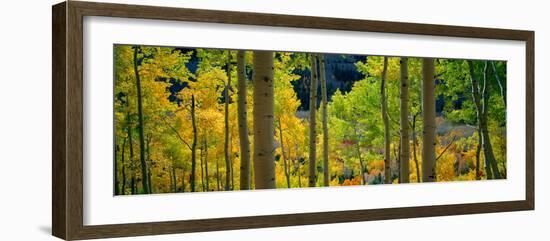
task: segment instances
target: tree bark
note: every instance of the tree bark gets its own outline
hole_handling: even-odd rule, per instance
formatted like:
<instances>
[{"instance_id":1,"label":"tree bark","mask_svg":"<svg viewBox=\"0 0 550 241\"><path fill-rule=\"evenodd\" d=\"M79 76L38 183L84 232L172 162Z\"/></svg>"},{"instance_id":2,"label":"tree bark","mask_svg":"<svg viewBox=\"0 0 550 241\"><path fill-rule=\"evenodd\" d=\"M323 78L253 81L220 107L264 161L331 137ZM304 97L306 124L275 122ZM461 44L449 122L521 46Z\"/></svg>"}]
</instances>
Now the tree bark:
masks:
<instances>
[{"instance_id":1,"label":"tree bark","mask_svg":"<svg viewBox=\"0 0 550 241\"><path fill-rule=\"evenodd\" d=\"M224 126L225 130L224 137L224 147L225 169L225 185L224 190L228 191L230 188L231 169L230 168L231 162L230 164L229 141L229 91L231 79L231 51L228 51L228 58L226 68L227 66L227 82L225 87L224 96Z\"/></svg>"},{"instance_id":2,"label":"tree bark","mask_svg":"<svg viewBox=\"0 0 550 241\"><path fill-rule=\"evenodd\" d=\"M485 159L489 160L493 174L495 179L500 179L501 177L497 162L494 154L490 138L488 127L488 119L489 97L489 93L490 89L489 78L490 78L492 69L488 67L488 61L485 61L484 72L484 79L482 96L483 100L483 107L482 105L483 110L482 121L481 120L482 126L483 146Z\"/></svg>"},{"instance_id":3,"label":"tree bark","mask_svg":"<svg viewBox=\"0 0 550 241\"><path fill-rule=\"evenodd\" d=\"M383 69L381 75L380 96L381 94L381 109L382 117L384 128L384 175L385 179L384 183L388 184L392 184L391 171L391 158L390 153L391 155L390 144L390 126L388 112L388 108L386 92L386 82L388 63L388 58L384 56L383 65Z\"/></svg>"},{"instance_id":4,"label":"tree bark","mask_svg":"<svg viewBox=\"0 0 550 241\"><path fill-rule=\"evenodd\" d=\"M422 88L423 98L422 104L423 114L423 134L422 157L422 178L423 182L435 182L436 180L435 144L435 131L436 127L435 118L435 81L434 77L435 73L434 59L430 58L423 58L423 84Z\"/></svg>"},{"instance_id":5,"label":"tree bark","mask_svg":"<svg viewBox=\"0 0 550 241\"><path fill-rule=\"evenodd\" d=\"M196 120L195 99L194 95L191 95L191 118L192 122L193 140L191 146L191 174L190 178L191 192L195 192L196 190L196 155L197 137L198 133L197 132Z\"/></svg>"},{"instance_id":6,"label":"tree bark","mask_svg":"<svg viewBox=\"0 0 550 241\"><path fill-rule=\"evenodd\" d=\"M274 59L273 52L269 51L254 51L253 56L254 72L253 83L254 91L253 95L254 99L253 111L254 137L254 176L256 189L272 189L276 187L275 183L274 142L274 63Z\"/></svg>"},{"instance_id":7,"label":"tree bark","mask_svg":"<svg viewBox=\"0 0 550 241\"><path fill-rule=\"evenodd\" d=\"M315 187L317 179L316 166L316 136L317 138L316 129L316 113L317 91L318 72L317 69L317 57L315 54L311 54L311 80L310 91L309 129L309 172L308 187Z\"/></svg>"},{"instance_id":8,"label":"tree bark","mask_svg":"<svg viewBox=\"0 0 550 241\"><path fill-rule=\"evenodd\" d=\"M401 84L400 102L401 116L400 114L401 119L400 126L401 124L400 153L400 183L409 183L409 171L410 149L409 126L409 85L408 62L408 58L401 58L400 66Z\"/></svg>"},{"instance_id":9,"label":"tree bark","mask_svg":"<svg viewBox=\"0 0 550 241\"><path fill-rule=\"evenodd\" d=\"M398 175L398 180L397 178L398 183L402 183L401 166L401 138L399 135L399 138L397 148L394 145L393 153L394 151L394 157L395 157Z\"/></svg>"},{"instance_id":10,"label":"tree bark","mask_svg":"<svg viewBox=\"0 0 550 241\"><path fill-rule=\"evenodd\" d=\"M238 103L238 117L240 152L240 190L249 190L251 185L250 164L250 146L248 124L247 102L246 65L246 51L239 50L237 54L237 58L238 96L237 105Z\"/></svg>"},{"instance_id":11,"label":"tree bark","mask_svg":"<svg viewBox=\"0 0 550 241\"><path fill-rule=\"evenodd\" d=\"M416 119L418 114L416 114L413 116L412 127L412 132L413 152L413 157L415 164L416 169L417 183L420 183L421 181L421 177L420 173L419 162L417 156L417 143L418 141L416 129Z\"/></svg>"},{"instance_id":12,"label":"tree bark","mask_svg":"<svg viewBox=\"0 0 550 241\"><path fill-rule=\"evenodd\" d=\"M142 102L141 83L140 76L138 68L138 53L139 47L134 45L134 56L133 61L136 83L137 94L138 114L138 128L139 132L140 152L140 158L142 177L142 188L144 193L148 194L150 189L149 186L147 170L147 166L145 158L145 147L144 132L143 109Z\"/></svg>"},{"instance_id":13,"label":"tree bark","mask_svg":"<svg viewBox=\"0 0 550 241\"><path fill-rule=\"evenodd\" d=\"M324 182L324 186L329 186L329 152L328 133L327 110L327 105L328 101L327 92L325 67L325 63L324 54L319 54L320 62L320 76L321 82L322 104L322 118L323 140L323 171L324 176L323 180Z\"/></svg>"}]
</instances>

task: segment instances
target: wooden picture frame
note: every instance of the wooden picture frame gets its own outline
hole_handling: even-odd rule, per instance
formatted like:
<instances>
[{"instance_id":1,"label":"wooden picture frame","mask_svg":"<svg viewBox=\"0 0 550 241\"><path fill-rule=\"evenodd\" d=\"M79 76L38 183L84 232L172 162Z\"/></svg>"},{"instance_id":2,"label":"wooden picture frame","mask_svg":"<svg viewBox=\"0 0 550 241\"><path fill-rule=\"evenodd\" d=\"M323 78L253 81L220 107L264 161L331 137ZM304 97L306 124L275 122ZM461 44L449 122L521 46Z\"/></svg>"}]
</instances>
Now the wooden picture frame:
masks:
<instances>
[{"instance_id":1,"label":"wooden picture frame","mask_svg":"<svg viewBox=\"0 0 550 241\"><path fill-rule=\"evenodd\" d=\"M52 54L53 107L52 120L53 137L52 158L52 231L54 236L68 240L179 233L302 225L438 216L528 210L534 210L534 49L534 31L528 31L392 22L252 13L189 9L152 6L145 6L87 2L67 1L53 6L52 23L53 27ZM83 223L83 21L83 16L98 16L217 23L306 28L336 30L389 33L522 41L526 43L526 114L525 200L482 203L361 210L241 217L142 223L87 226Z\"/></svg>"}]
</instances>

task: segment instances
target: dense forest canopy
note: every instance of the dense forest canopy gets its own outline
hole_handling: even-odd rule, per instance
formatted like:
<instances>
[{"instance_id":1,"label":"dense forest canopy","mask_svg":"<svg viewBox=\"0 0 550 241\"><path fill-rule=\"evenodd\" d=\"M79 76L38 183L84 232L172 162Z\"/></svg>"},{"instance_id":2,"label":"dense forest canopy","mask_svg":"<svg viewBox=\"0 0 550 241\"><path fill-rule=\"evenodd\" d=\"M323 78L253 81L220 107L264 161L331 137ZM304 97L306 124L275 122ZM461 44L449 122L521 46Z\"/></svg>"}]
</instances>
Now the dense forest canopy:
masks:
<instances>
[{"instance_id":1,"label":"dense forest canopy","mask_svg":"<svg viewBox=\"0 0 550 241\"><path fill-rule=\"evenodd\" d=\"M506 61L415 58L284 52L181 48L114 45L114 108L115 116L114 169L114 195L258 189L333 186L496 179L506 179Z\"/></svg>"}]
</instances>

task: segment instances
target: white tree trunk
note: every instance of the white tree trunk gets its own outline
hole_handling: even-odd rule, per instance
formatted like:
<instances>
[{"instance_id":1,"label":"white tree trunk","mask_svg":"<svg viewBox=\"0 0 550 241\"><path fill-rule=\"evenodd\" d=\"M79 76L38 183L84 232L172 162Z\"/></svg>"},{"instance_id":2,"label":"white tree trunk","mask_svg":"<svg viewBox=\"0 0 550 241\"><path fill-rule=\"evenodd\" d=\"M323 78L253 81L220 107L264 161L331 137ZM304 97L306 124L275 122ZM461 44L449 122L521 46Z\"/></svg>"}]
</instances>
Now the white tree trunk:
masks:
<instances>
[{"instance_id":1,"label":"white tree trunk","mask_svg":"<svg viewBox=\"0 0 550 241\"><path fill-rule=\"evenodd\" d=\"M500 179L501 177L496 159L494 155L489 133L488 126L488 120L489 98L490 85L489 80L492 69L488 67L488 63L489 62L485 61L484 70L484 80L482 96L483 100L483 104L482 109L483 107L482 124L483 128L481 130L483 141L482 143L483 145L485 159L489 160L492 169L493 175L495 179Z\"/></svg>"},{"instance_id":2,"label":"white tree trunk","mask_svg":"<svg viewBox=\"0 0 550 241\"><path fill-rule=\"evenodd\" d=\"M324 186L329 186L329 151L328 134L327 111L327 91L325 71L325 62L324 55L320 53L319 57L320 61L320 76L321 82L322 104L322 119L323 141L323 162Z\"/></svg>"},{"instance_id":3,"label":"white tree trunk","mask_svg":"<svg viewBox=\"0 0 550 241\"><path fill-rule=\"evenodd\" d=\"M401 58L400 71L401 78L400 99L401 118L400 122L401 130L401 141L400 145L401 149L400 164L400 183L409 183L409 161L410 157L409 118L409 89L408 58Z\"/></svg>"},{"instance_id":4,"label":"white tree trunk","mask_svg":"<svg viewBox=\"0 0 550 241\"><path fill-rule=\"evenodd\" d=\"M383 65L383 69L381 75L381 85L380 89L381 99L381 107L382 117L384 128L384 175L385 179L384 183L388 184L392 183L391 172L391 159L390 154L391 156L390 143L390 131L387 100L386 91L386 82L388 63L388 58L384 57Z\"/></svg>"},{"instance_id":5,"label":"white tree trunk","mask_svg":"<svg viewBox=\"0 0 550 241\"><path fill-rule=\"evenodd\" d=\"M505 108L507 104L506 99L506 94L505 87L504 87L502 82L500 79L496 66L494 61L490 61L495 79L496 80L498 85L499 85L500 90L500 94L504 105Z\"/></svg>"},{"instance_id":6,"label":"white tree trunk","mask_svg":"<svg viewBox=\"0 0 550 241\"><path fill-rule=\"evenodd\" d=\"M253 112L254 146L254 177L256 189L272 189L276 187L275 182L275 171L274 154L275 150L274 143L274 73L274 59L273 52L269 51L254 51L253 56L254 73L253 82L254 91L253 95L254 99Z\"/></svg>"},{"instance_id":7,"label":"white tree trunk","mask_svg":"<svg viewBox=\"0 0 550 241\"><path fill-rule=\"evenodd\" d=\"M246 52L241 50L237 54L237 72L238 82L237 86L238 92L238 122L240 145L240 190L246 190L250 189L250 153L248 124L247 121L248 117L247 108L247 95L246 72L246 60L245 58Z\"/></svg>"},{"instance_id":8,"label":"white tree trunk","mask_svg":"<svg viewBox=\"0 0 550 241\"><path fill-rule=\"evenodd\" d=\"M422 157L422 178L423 182L435 182L436 180L435 144L435 131L436 127L435 118L435 82L434 78L435 72L434 60L431 58L423 58L423 84L422 88L423 98L422 104L423 112L423 134Z\"/></svg>"},{"instance_id":9,"label":"white tree trunk","mask_svg":"<svg viewBox=\"0 0 550 241\"><path fill-rule=\"evenodd\" d=\"M309 187L315 187L317 178L316 171L316 135L317 137L316 128L316 113L317 91L317 83L318 79L317 68L317 58L316 54L311 54L311 74L310 97L310 102L309 125L309 178L308 183Z\"/></svg>"},{"instance_id":10,"label":"white tree trunk","mask_svg":"<svg viewBox=\"0 0 550 241\"><path fill-rule=\"evenodd\" d=\"M498 167L495 170L496 162L494 166L492 163L494 160L494 155L492 155L492 147L487 140L489 139L488 132L484 133L484 131L486 128L486 119L485 112L488 107L485 103L485 96L482 96L482 92L485 93L486 89L487 75L487 64L485 64L484 71L484 78L483 89L484 90L480 91L480 84L477 77L475 73L474 63L472 61L468 61L469 68L470 72L470 79L472 87L472 96L474 103L476 107L476 112L478 123L478 129L479 141L483 149L484 157L485 161L486 177L488 179L493 179L498 173ZM483 104L481 102L483 99Z\"/></svg>"}]
</instances>

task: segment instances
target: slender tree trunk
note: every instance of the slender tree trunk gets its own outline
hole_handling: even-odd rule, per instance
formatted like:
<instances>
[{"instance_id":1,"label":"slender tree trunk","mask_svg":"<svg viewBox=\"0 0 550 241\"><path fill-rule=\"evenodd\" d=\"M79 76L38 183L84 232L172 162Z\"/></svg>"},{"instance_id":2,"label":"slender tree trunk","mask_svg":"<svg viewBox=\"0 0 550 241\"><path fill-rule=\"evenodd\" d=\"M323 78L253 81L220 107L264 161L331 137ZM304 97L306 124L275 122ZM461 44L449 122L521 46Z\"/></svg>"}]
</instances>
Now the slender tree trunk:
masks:
<instances>
[{"instance_id":1,"label":"slender tree trunk","mask_svg":"<svg viewBox=\"0 0 550 241\"><path fill-rule=\"evenodd\" d=\"M217 187L217 191L220 191L221 189L221 183L220 183L221 181L219 165L219 161L220 160L216 159L216 173Z\"/></svg>"},{"instance_id":2,"label":"slender tree trunk","mask_svg":"<svg viewBox=\"0 0 550 241\"><path fill-rule=\"evenodd\" d=\"M131 191L132 195L137 194L136 179L137 179L135 175L134 175L131 180ZM134 170L135 172L135 169Z\"/></svg>"},{"instance_id":3,"label":"slender tree trunk","mask_svg":"<svg viewBox=\"0 0 550 241\"><path fill-rule=\"evenodd\" d=\"M476 179L479 180L481 179L480 170L480 159L482 138L481 135L481 130L478 125L477 131L478 135L478 142L476 146ZM489 176L493 177L492 176L492 173L490 169L490 167L486 166L486 175L489 180Z\"/></svg>"},{"instance_id":4,"label":"slender tree trunk","mask_svg":"<svg viewBox=\"0 0 550 241\"><path fill-rule=\"evenodd\" d=\"M152 165L152 161L150 158L150 145L151 139L149 136L146 141L146 156L147 168L148 186L149 188L148 193L153 193L153 186L151 178L152 177L152 173L151 169Z\"/></svg>"},{"instance_id":5,"label":"slender tree trunk","mask_svg":"<svg viewBox=\"0 0 550 241\"><path fill-rule=\"evenodd\" d=\"M125 160L125 149L127 138L124 138L124 140L122 146L121 158L122 162L121 165L122 171L121 169L122 175L122 182L121 193L119 193L123 195L125 194L126 186L126 174L125 165L126 167Z\"/></svg>"},{"instance_id":6,"label":"slender tree trunk","mask_svg":"<svg viewBox=\"0 0 550 241\"><path fill-rule=\"evenodd\" d=\"M287 156L288 160L287 163L288 163L286 171L287 172L289 177L289 182L292 174L291 171L291 163L293 166L294 162L292 158L290 145L287 145L287 150L288 158Z\"/></svg>"},{"instance_id":7,"label":"slender tree trunk","mask_svg":"<svg viewBox=\"0 0 550 241\"><path fill-rule=\"evenodd\" d=\"M114 155L115 159L114 164L114 184L113 182L114 188L114 193L115 195L119 195L120 193L119 185L118 170L118 150L119 148L115 141L114 146ZM122 156L121 154L121 158L122 160Z\"/></svg>"},{"instance_id":8,"label":"slender tree trunk","mask_svg":"<svg viewBox=\"0 0 550 241\"><path fill-rule=\"evenodd\" d=\"M240 190L246 190L250 189L251 182L250 167L250 152L248 123L247 102L246 65L246 51L239 50L237 54L237 58L238 96L238 101L237 99L238 107L238 117L240 152Z\"/></svg>"},{"instance_id":9,"label":"slender tree trunk","mask_svg":"<svg viewBox=\"0 0 550 241\"><path fill-rule=\"evenodd\" d=\"M192 123L193 139L191 147L191 176L190 178L191 192L195 192L196 190L196 159L196 155L197 137L198 133L197 132L196 120L195 99L194 95L191 95L191 117Z\"/></svg>"},{"instance_id":10,"label":"slender tree trunk","mask_svg":"<svg viewBox=\"0 0 550 241\"><path fill-rule=\"evenodd\" d=\"M301 165L298 160L297 173L298 171L298 187L300 188L302 187L301 178Z\"/></svg>"},{"instance_id":11,"label":"slender tree trunk","mask_svg":"<svg viewBox=\"0 0 550 241\"><path fill-rule=\"evenodd\" d=\"M233 190L235 190L234 181L234 162L233 158L230 158L230 166L231 181L231 185L230 189ZM230 143L229 148L230 157L232 157L231 156L233 152L233 134L232 136L233 131L231 128L230 132L230 136L229 143Z\"/></svg>"},{"instance_id":12,"label":"slender tree trunk","mask_svg":"<svg viewBox=\"0 0 550 241\"><path fill-rule=\"evenodd\" d=\"M481 120L482 126L483 146L485 159L489 160L489 165L490 163L492 171L495 179L500 179L501 177L497 162L495 157L490 139L488 128L488 118L489 98L490 86L489 79L491 75L492 69L488 67L488 61L485 61L484 72L484 79L482 96L483 100L483 107L482 105L483 110L482 121Z\"/></svg>"},{"instance_id":13,"label":"slender tree trunk","mask_svg":"<svg viewBox=\"0 0 550 241\"><path fill-rule=\"evenodd\" d=\"M360 147L358 143L356 145L357 158L358 157L360 163L360 167L361 183L363 185L367 184L368 180L366 180L365 173L365 165L360 151Z\"/></svg>"},{"instance_id":14,"label":"slender tree trunk","mask_svg":"<svg viewBox=\"0 0 550 241\"><path fill-rule=\"evenodd\" d=\"M400 68L401 76L401 93L400 97L401 119L400 126L401 124L400 153L400 183L409 183L409 170L410 150L409 127L409 85L408 62L408 58L401 58Z\"/></svg>"},{"instance_id":15,"label":"slender tree trunk","mask_svg":"<svg viewBox=\"0 0 550 241\"><path fill-rule=\"evenodd\" d=\"M254 74L253 81L254 91L253 95L254 99L253 111L254 139L254 176L256 189L271 189L276 188L275 182L274 143L274 70L274 60L273 52L269 51L254 51L254 56L253 60L254 68Z\"/></svg>"},{"instance_id":16,"label":"slender tree trunk","mask_svg":"<svg viewBox=\"0 0 550 241\"><path fill-rule=\"evenodd\" d=\"M209 191L209 181L208 164L208 146L207 142L206 133L203 137L204 149L204 167L205 171L206 187L206 191Z\"/></svg>"},{"instance_id":17,"label":"slender tree trunk","mask_svg":"<svg viewBox=\"0 0 550 241\"><path fill-rule=\"evenodd\" d=\"M174 179L174 171L173 173L174 166L172 165L170 165L170 189L172 192L176 192L173 190L175 190L176 182Z\"/></svg>"},{"instance_id":18,"label":"slender tree trunk","mask_svg":"<svg viewBox=\"0 0 550 241\"><path fill-rule=\"evenodd\" d=\"M283 166L286 179L287 187L288 188L290 188L290 174L288 171L288 167L287 160L284 149L284 144L283 140L282 127L281 119L279 117L278 123L279 121L279 136L281 148L281 152L283 161Z\"/></svg>"},{"instance_id":19,"label":"slender tree trunk","mask_svg":"<svg viewBox=\"0 0 550 241\"><path fill-rule=\"evenodd\" d=\"M359 139L357 139L357 142L355 146L356 148L356 154L359 161L360 166L361 184L363 185L367 184L368 181L365 176L365 164L362 158L359 142ZM358 133L356 128L354 126L354 135L358 137ZM343 168L343 172L345 169L345 165ZM368 171L367 172L368 174Z\"/></svg>"},{"instance_id":20,"label":"slender tree trunk","mask_svg":"<svg viewBox=\"0 0 550 241\"><path fill-rule=\"evenodd\" d=\"M492 146L490 142L489 135L487 128L487 117L486 113L488 106L488 80L487 78L489 73L488 72L487 62L485 63L484 70L483 97L479 89L479 83L475 75L475 71L474 66L472 61L468 61L470 72L470 77L472 88L472 95L476 108L478 123L478 127L480 131L481 142L482 144L485 162L485 166L487 174L487 179L500 178L500 174L496 165L496 161L492 150ZM481 103L482 97L484 104Z\"/></svg>"},{"instance_id":21,"label":"slender tree trunk","mask_svg":"<svg viewBox=\"0 0 550 241\"><path fill-rule=\"evenodd\" d=\"M495 81L496 80L498 85L500 89L500 94L505 108L507 106L506 97L506 92L504 86L501 81L497 71L496 66L494 61L490 61L490 62L492 66L493 73L495 77Z\"/></svg>"},{"instance_id":22,"label":"slender tree trunk","mask_svg":"<svg viewBox=\"0 0 550 241\"><path fill-rule=\"evenodd\" d=\"M479 82L475 74L475 70L474 65L472 61L468 61L469 69L470 73L470 77L472 88L472 97L476 108L476 112L478 125L478 150L480 146L483 147L483 136L482 132L483 126L482 120L483 112L481 101L481 94L479 89L480 87ZM490 161L485 157L485 166L487 179L493 179L493 175L492 173L491 166L488 162ZM476 149L476 159L479 154Z\"/></svg>"},{"instance_id":23,"label":"slender tree trunk","mask_svg":"<svg viewBox=\"0 0 550 241\"><path fill-rule=\"evenodd\" d=\"M316 113L317 91L318 74L317 67L317 57L315 54L311 54L311 81L310 92L309 129L309 172L308 187L315 187L317 179L316 166L316 139L317 135L316 128Z\"/></svg>"},{"instance_id":24,"label":"slender tree trunk","mask_svg":"<svg viewBox=\"0 0 550 241\"><path fill-rule=\"evenodd\" d=\"M479 90L479 82L475 74L474 62L468 60L468 66L470 70L470 79L472 86L472 96L476 109L478 129L479 141L478 145L481 145L483 148L483 132L482 134L483 126L483 108L481 104L481 94ZM491 169L491 165L489 164L489 160L485 157L485 170L487 179L493 179L493 173Z\"/></svg>"},{"instance_id":25,"label":"slender tree trunk","mask_svg":"<svg viewBox=\"0 0 550 241\"><path fill-rule=\"evenodd\" d=\"M144 132L143 109L142 102L141 83L140 76L138 68L138 53L139 47L134 45L134 68L136 83L137 94L138 114L138 128L139 132L140 152L140 158L142 177L142 186L144 193L149 193L150 188L149 187L148 177L147 170L147 166L145 158L145 147Z\"/></svg>"},{"instance_id":26,"label":"slender tree trunk","mask_svg":"<svg viewBox=\"0 0 550 241\"><path fill-rule=\"evenodd\" d=\"M390 126L388 112L388 108L386 90L386 80L388 64L388 58L384 56L383 69L381 75L380 96L381 94L381 109L382 117L384 128L384 173L385 179L384 183L388 184L392 184L391 171L391 158L390 153L391 155L390 144Z\"/></svg>"},{"instance_id":27,"label":"slender tree trunk","mask_svg":"<svg viewBox=\"0 0 550 241\"><path fill-rule=\"evenodd\" d=\"M422 157L422 178L423 182L435 182L436 180L435 144L435 131L436 127L435 118L435 81L434 77L435 73L434 59L430 58L423 58L423 84L422 88L423 98L422 104L423 114L423 134Z\"/></svg>"},{"instance_id":28,"label":"slender tree trunk","mask_svg":"<svg viewBox=\"0 0 550 241\"><path fill-rule=\"evenodd\" d=\"M204 160L203 162L204 154L204 146L205 145L201 144L199 150L200 151L199 156L200 163L201 175L201 186L203 191L205 191L205 187L204 170Z\"/></svg>"},{"instance_id":29,"label":"slender tree trunk","mask_svg":"<svg viewBox=\"0 0 550 241\"><path fill-rule=\"evenodd\" d=\"M225 87L224 96L224 126L225 130L224 137L224 146L225 168L225 186L224 188L226 191L230 190L230 185L231 171L230 167L231 163L230 164L229 141L229 91L231 79L231 51L228 51L227 72L227 82Z\"/></svg>"},{"instance_id":30,"label":"slender tree trunk","mask_svg":"<svg viewBox=\"0 0 550 241\"><path fill-rule=\"evenodd\" d=\"M170 189L173 193L174 191L174 185L175 187L174 176L172 171L172 167L171 165L169 173L170 177Z\"/></svg>"},{"instance_id":31,"label":"slender tree trunk","mask_svg":"<svg viewBox=\"0 0 550 241\"><path fill-rule=\"evenodd\" d=\"M401 156L401 138L399 138L398 145L396 149L394 145L394 156L396 161L398 176L398 183L403 183L402 180L401 169L401 161L402 163Z\"/></svg>"},{"instance_id":32,"label":"slender tree trunk","mask_svg":"<svg viewBox=\"0 0 550 241\"><path fill-rule=\"evenodd\" d=\"M136 168L134 156L133 141L132 133L132 129L129 112L128 115L128 130L127 128L128 134L129 148L130 160L129 160L132 172L131 183L130 181L131 187L131 193L132 195L137 193L136 182L137 177L136 176Z\"/></svg>"},{"instance_id":33,"label":"slender tree trunk","mask_svg":"<svg viewBox=\"0 0 550 241\"><path fill-rule=\"evenodd\" d=\"M325 66L325 62L324 55L320 54L319 56L320 60L320 76L321 82L322 104L322 118L323 140L323 156L324 186L329 186L329 152L328 133L327 110L327 101L328 103L326 80Z\"/></svg>"},{"instance_id":34,"label":"slender tree trunk","mask_svg":"<svg viewBox=\"0 0 550 241\"><path fill-rule=\"evenodd\" d=\"M177 178L175 168L173 164L171 168L171 173L173 177L173 184L172 189L174 193L177 192Z\"/></svg>"},{"instance_id":35,"label":"slender tree trunk","mask_svg":"<svg viewBox=\"0 0 550 241\"><path fill-rule=\"evenodd\" d=\"M182 168L182 192L185 192L185 186L186 188L185 181L185 168Z\"/></svg>"},{"instance_id":36,"label":"slender tree trunk","mask_svg":"<svg viewBox=\"0 0 550 241\"><path fill-rule=\"evenodd\" d=\"M417 115L415 115L413 116L412 127L412 131L413 149L413 157L415 164L416 169L417 183L420 183L421 181L420 171L419 162L417 156L417 142L418 142L417 138L416 125L416 121Z\"/></svg>"},{"instance_id":37,"label":"slender tree trunk","mask_svg":"<svg viewBox=\"0 0 550 241\"><path fill-rule=\"evenodd\" d=\"M302 187L301 178L301 162L299 157L296 158L297 165L298 179L298 187L300 188ZM297 154L299 150L297 144L295 147L295 151Z\"/></svg>"}]
</instances>

